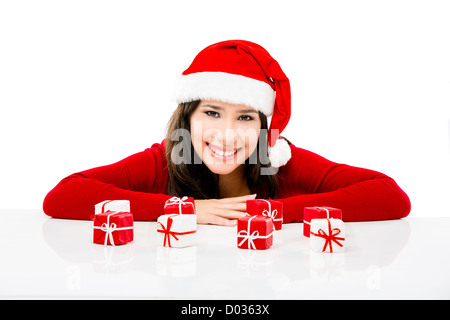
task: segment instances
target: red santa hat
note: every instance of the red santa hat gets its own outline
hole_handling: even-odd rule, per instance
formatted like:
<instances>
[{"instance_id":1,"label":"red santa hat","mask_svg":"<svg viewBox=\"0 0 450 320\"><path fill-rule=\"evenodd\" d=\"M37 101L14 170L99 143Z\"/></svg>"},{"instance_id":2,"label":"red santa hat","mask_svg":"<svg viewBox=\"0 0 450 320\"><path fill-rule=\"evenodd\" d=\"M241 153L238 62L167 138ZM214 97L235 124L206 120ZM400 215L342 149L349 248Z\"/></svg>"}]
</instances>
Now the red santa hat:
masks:
<instances>
[{"instance_id":1,"label":"red santa hat","mask_svg":"<svg viewBox=\"0 0 450 320\"><path fill-rule=\"evenodd\" d=\"M279 136L289 121L291 110L290 82L275 59L260 45L245 40L230 40L217 43L203 49L194 59L191 65L183 72L178 84L175 98L178 103L200 100L216 100L230 103L247 105L261 112L271 119L268 132L269 152L269 158L273 167L279 167L285 165L291 156L290 148L287 142Z\"/></svg>"}]
</instances>

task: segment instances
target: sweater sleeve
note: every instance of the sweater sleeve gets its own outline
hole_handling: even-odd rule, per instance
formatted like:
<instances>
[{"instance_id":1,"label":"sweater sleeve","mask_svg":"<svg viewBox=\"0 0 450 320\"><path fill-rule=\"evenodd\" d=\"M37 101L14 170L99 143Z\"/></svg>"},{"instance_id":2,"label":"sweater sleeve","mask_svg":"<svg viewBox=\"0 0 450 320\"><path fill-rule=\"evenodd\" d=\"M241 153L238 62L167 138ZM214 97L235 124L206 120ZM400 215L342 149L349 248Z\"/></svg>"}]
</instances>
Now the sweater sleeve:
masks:
<instances>
[{"instance_id":1,"label":"sweater sleeve","mask_svg":"<svg viewBox=\"0 0 450 320\"><path fill-rule=\"evenodd\" d=\"M379 172L337 163L328 160L316 154L291 145L292 157L287 165L281 168L278 174L280 187L279 194L279 201L283 202L285 223L303 221L303 207L314 206L328 206L342 209L344 221L365 221L403 218L409 214L411 207L409 198L393 179Z\"/></svg>"},{"instance_id":2,"label":"sweater sleeve","mask_svg":"<svg viewBox=\"0 0 450 320\"><path fill-rule=\"evenodd\" d=\"M59 182L47 195L44 200L43 209L47 215L58 218L77 219L89 219L94 213L94 205L105 200L130 200L131 211L135 220L155 220L162 214L165 201L170 198L165 192L167 185L167 174L166 163L163 145L155 144L151 148L128 157L116 163L91 169L70 175Z\"/></svg>"}]
</instances>

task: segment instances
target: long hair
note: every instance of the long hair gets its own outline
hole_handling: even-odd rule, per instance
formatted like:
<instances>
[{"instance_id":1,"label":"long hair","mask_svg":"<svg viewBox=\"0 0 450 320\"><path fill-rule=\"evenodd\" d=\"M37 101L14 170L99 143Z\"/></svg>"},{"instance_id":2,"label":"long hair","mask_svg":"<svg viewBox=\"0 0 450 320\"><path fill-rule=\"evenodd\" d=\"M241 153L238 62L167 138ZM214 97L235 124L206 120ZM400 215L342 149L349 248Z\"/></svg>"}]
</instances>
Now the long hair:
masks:
<instances>
[{"instance_id":1,"label":"long hair","mask_svg":"<svg viewBox=\"0 0 450 320\"><path fill-rule=\"evenodd\" d=\"M172 116L167 127L167 133L165 141L165 150L167 159L169 176L168 189L169 194L175 196L191 196L197 199L207 199L220 198L220 191L218 185L218 175L209 170L196 153L191 142L190 133L190 122L191 116L198 106L200 101L195 101L179 104ZM268 161L267 146L267 118L263 113L259 112L261 123L261 128L266 130L260 130L259 142L257 147L251 156L245 162L245 167L244 171L247 179L247 184L251 193L256 193L259 198L275 198L278 187L277 179L275 174L261 174L263 168L270 171L271 167ZM179 162L175 159L183 159Z\"/></svg>"}]
</instances>

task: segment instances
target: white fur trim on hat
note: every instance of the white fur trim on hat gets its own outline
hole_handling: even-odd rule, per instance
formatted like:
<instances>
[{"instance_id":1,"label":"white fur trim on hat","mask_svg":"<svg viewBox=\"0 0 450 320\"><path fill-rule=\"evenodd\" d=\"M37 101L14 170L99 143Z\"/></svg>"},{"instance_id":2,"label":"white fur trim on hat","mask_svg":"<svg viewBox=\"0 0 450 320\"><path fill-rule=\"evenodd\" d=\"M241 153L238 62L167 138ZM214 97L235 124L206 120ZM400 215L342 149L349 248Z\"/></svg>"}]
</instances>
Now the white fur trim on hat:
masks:
<instances>
[{"instance_id":1,"label":"white fur trim on hat","mask_svg":"<svg viewBox=\"0 0 450 320\"><path fill-rule=\"evenodd\" d=\"M268 151L269 157L270 162L272 167L277 168L283 166L288 162L292 155L291 156L291 151L290 147L288 143L285 139L281 138L282 139L278 139L273 147L269 147Z\"/></svg>"},{"instance_id":2,"label":"white fur trim on hat","mask_svg":"<svg viewBox=\"0 0 450 320\"><path fill-rule=\"evenodd\" d=\"M187 102L197 100L217 100L234 104L243 104L254 108L269 117L273 112L275 100L275 92L268 83L258 80L240 75L221 72L200 72L180 76L175 96L176 103Z\"/></svg>"}]
</instances>

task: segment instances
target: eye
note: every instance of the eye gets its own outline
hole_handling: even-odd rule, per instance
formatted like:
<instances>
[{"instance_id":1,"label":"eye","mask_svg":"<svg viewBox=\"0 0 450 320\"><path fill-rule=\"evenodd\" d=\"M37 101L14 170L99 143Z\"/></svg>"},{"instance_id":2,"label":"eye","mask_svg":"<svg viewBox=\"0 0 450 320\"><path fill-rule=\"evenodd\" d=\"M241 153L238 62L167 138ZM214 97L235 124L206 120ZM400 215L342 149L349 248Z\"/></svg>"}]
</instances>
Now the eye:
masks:
<instances>
[{"instance_id":1,"label":"eye","mask_svg":"<svg viewBox=\"0 0 450 320\"><path fill-rule=\"evenodd\" d=\"M208 116L212 117L217 118L219 117L219 113L214 111L205 111L205 114Z\"/></svg>"},{"instance_id":2,"label":"eye","mask_svg":"<svg viewBox=\"0 0 450 320\"><path fill-rule=\"evenodd\" d=\"M238 120L249 121L253 120L254 118L248 115L241 115L243 116L239 116Z\"/></svg>"}]
</instances>

